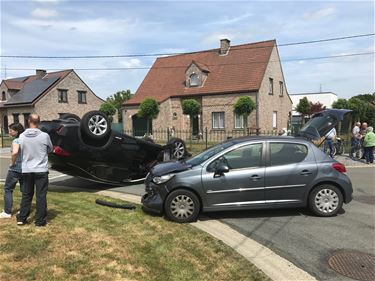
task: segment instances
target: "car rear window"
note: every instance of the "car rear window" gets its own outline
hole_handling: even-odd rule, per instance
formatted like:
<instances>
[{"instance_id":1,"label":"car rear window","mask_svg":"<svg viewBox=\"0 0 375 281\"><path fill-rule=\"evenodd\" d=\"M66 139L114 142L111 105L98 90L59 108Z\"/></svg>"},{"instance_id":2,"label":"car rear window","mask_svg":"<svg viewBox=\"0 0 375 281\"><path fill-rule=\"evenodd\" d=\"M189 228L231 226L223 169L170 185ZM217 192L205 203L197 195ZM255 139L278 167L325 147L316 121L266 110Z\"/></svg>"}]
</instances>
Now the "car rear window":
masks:
<instances>
[{"instance_id":1,"label":"car rear window","mask_svg":"<svg viewBox=\"0 0 375 281\"><path fill-rule=\"evenodd\" d=\"M297 163L302 161L306 158L308 151L307 147L305 145L292 143L270 143L270 158L271 166L291 164L293 163Z\"/></svg>"}]
</instances>

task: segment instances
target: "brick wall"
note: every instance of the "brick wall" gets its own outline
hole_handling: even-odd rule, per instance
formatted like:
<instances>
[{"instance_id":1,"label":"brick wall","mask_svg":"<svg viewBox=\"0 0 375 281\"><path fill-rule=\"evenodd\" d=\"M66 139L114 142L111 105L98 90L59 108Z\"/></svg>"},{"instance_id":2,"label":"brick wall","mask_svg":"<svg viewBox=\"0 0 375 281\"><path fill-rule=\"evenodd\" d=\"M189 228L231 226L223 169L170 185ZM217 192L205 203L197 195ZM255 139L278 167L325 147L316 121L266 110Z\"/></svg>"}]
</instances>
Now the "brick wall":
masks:
<instances>
[{"instance_id":1,"label":"brick wall","mask_svg":"<svg viewBox=\"0 0 375 281\"><path fill-rule=\"evenodd\" d=\"M35 111L40 115L42 120L50 120L55 119L59 117L59 113L72 113L77 115L81 117L87 112L93 110L98 110L104 101L95 95L80 79L75 72L71 72L71 73L49 91L47 95L43 96L41 99L36 102L35 107ZM68 96L67 103L58 103L58 89L64 89L68 90L67 94ZM86 97L87 103L78 103L78 95L77 91L86 91Z\"/></svg>"},{"instance_id":2,"label":"brick wall","mask_svg":"<svg viewBox=\"0 0 375 281\"><path fill-rule=\"evenodd\" d=\"M274 48L271 54L270 60L266 69L264 77L262 81L261 86L259 92L259 126L263 132L263 130L278 130L282 128L286 128L288 121L288 114L292 109L292 103L287 91L286 84L284 79L281 65L279 60L279 56L276 48ZM276 128L273 127L272 120L273 111L277 112L277 124ZM269 95L269 78L273 78L273 95ZM283 82L283 96L280 96L280 92L279 81Z\"/></svg>"}]
</instances>

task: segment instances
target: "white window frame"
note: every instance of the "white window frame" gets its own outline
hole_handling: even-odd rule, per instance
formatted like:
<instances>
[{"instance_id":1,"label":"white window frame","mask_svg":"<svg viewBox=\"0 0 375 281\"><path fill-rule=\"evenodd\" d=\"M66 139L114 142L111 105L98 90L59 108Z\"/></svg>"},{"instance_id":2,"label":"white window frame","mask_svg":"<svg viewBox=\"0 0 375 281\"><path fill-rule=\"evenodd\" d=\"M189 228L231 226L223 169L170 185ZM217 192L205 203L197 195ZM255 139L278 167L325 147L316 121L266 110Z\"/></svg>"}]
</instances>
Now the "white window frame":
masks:
<instances>
[{"instance_id":1,"label":"white window frame","mask_svg":"<svg viewBox=\"0 0 375 281\"><path fill-rule=\"evenodd\" d=\"M189 77L190 82L189 83L190 87L195 87L200 86L200 79L198 74L194 73L192 73Z\"/></svg>"},{"instance_id":2,"label":"white window frame","mask_svg":"<svg viewBox=\"0 0 375 281\"><path fill-rule=\"evenodd\" d=\"M233 115L235 115L234 118L234 128L237 129L243 129L244 127L244 115L240 115L236 113ZM238 120L240 124L238 127L237 122Z\"/></svg>"},{"instance_id":3,"label":"white window frame","mask_svg":"<svg viewBox=\"0 0 375 281\"><path fill-rule=\"evenodd\" d=\"M225 129L225 112L223 111L219 112L212 112L212 128L215 129ZM218 117L218 120L216 120L216 117Z\"/></svg>"},{"instance_id":4,"label":"white window frame","mask_svg":"<svg viewBox=\"0 0 375 281\"><path fill-rule=\"evenodd\" d=\"M277 128L277 111L273 111L272 116L272 122L273 128Z\"/></svg>"}]
</instances>

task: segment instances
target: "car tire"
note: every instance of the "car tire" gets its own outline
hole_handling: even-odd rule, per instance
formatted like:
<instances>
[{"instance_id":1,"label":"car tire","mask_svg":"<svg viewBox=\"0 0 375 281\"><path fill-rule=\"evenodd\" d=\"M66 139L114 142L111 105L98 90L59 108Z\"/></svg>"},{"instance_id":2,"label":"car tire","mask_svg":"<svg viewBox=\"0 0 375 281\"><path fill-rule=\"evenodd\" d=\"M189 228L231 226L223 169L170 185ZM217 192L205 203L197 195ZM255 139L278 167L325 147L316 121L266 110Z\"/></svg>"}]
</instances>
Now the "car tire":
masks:
<instances>
[{"instance_id":1,"label":"car tire","mask_svg":"<svg viewBox=\"0 0 375 281\"><path fill-rule=\"evenodd\" d=\"M80 117L74 114L70 113L65 113L67 114L62 114L59 118L59 119L73 121L79 122L81 121Z\"/></svg>"},{"instance_id":2,"label":"car tire","mask_svg":"<svg viewBox=\"0 0 375 281\"><path fill-rule=\"evenodd\" d=\"M167 145L170 147L171 151L171 157L178 160L183 158L186 156L186 152L187 152L185 143L182 139L178 138L172 138L168 141Z\"/></svg>"},{"instance_id":3,"label":"car tire","mask_svg":"<svg viewBox=\"0 0 375 281\"><path fill-rule=\"evenodd\" d=\"M323 184L314 188L311 192L309 196L309 206L311 210L315 215L323 217L327 217L334 216L341 210L343 203L343 197L342 193L338 187L328 184Z\"/></svg>"},{"instance_id":4,"label":"car tire","mask_svg":"<svg viewBox=\"0 0 375 281\"><path fill-rule=\"evenodd\" d=\"M192 192L188 190L184 189L177 189L179 190L172 191L167 197L165 201L164 207L165 215L169 220L180 223L186 223L196 221L200 212L200 202L197 196Z\"/></svg>"},{"instance_id":5,"label":"car tire","mask_svg":"<svg viewBox=\"0 0 375 281\"><path fill-rule=\"evenodd\" d=\"M100 111L91 111L83 115L81 122L81 130L83 134L91 139L96 140L101 140L106 138L110 133L111 129L111 125L109 119L106 114Z\"/></svg>"}]
</instances>

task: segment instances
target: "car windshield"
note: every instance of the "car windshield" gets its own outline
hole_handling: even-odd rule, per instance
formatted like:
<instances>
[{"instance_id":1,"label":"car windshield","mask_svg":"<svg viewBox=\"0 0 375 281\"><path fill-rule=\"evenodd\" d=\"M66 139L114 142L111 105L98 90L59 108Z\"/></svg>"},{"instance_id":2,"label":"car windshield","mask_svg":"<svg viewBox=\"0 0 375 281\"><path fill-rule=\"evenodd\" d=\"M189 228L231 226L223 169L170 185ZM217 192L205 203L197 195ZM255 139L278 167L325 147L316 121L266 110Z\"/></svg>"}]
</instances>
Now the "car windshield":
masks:
<instances>
[{"instance_id":1,"label":"car windshield","mask_svg":"<svg viewBox=\"0 0 375 281\"><path fill-rule=\"evenodd\" d=\"M225 142L212 147L193 157L186 161L187 164L194 166L199 165L205 161L218 153L223 150L233 145L235 143L233 142Z\"/></svg>"}]
</instances>

